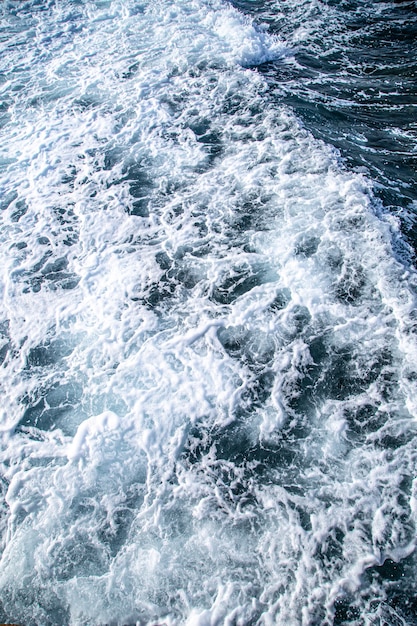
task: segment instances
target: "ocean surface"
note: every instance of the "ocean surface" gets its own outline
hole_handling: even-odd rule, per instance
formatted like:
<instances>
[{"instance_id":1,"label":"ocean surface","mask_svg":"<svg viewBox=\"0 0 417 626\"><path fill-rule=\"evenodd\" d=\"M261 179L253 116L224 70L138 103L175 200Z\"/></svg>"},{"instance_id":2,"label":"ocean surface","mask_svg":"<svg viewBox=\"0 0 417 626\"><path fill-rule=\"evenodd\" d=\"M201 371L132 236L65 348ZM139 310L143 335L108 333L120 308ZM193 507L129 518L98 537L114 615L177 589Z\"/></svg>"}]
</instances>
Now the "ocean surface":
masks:
<instances>
[{"instance_id":1,"label":"ocean surface","mask_svg":"<svg viewBox=\"0 0 417 626\"><path fill-rule=\"evenodd\" d=\"M0 1L0 545L0 621L31 626L401 626L417 624L417 271L417 3L360 0L4 0Z\"/></svg>"}]
</instances>

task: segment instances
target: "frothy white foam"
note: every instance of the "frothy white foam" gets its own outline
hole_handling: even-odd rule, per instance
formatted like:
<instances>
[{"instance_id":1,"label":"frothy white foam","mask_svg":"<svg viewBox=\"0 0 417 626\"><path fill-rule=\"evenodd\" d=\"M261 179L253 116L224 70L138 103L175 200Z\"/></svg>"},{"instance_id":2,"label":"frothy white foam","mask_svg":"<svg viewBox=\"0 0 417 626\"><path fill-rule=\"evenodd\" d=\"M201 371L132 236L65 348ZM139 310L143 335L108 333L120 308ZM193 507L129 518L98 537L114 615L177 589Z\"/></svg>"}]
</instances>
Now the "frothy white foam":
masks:
<instances>
[{"instance_id":1,"label":"frothy white foam","mask_svg":"<svg viewBox=\"0 0 417 626\"><path fill-rule=\"evenodd\" d=\"M414 549L415 507L405 500L404 478L416 469L412 443L415 410L414 273L396 259L392 244L396 223L380 213L367 178L344 170L335 151L312 138L290 111L273 106L261 76L246 67L280 55L284 47L273 37L221 2L100 3L75 5L64 2L33 15L21 28L24 51L7 50L10 73L10 118L1 131L6 157L1 252L4 359L1 374L5 392L1 459L7 529L0 569L1 600L5 617L27 623L109 624L113 623L170 624L324 623L334 617L336 601L358 594L360 609L373 614L361 582L365 572L388 558L398 561ZM21 71L32 80L13 93L21 78L13 67L32 49L29 65ZM9 29L18 23L6 8ZM386 587L377 587L382 602Z\"/></svg>"}]
</instances>

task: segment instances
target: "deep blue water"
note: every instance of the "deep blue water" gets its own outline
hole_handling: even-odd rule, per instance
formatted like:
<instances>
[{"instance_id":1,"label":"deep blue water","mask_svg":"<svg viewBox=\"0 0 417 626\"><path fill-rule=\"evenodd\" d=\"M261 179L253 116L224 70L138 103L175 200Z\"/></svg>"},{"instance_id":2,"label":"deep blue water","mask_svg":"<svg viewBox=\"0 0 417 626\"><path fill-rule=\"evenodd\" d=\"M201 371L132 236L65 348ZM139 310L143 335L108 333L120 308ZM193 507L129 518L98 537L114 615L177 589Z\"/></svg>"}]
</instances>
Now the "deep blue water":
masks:
<instances>
[{"instance_id":1,"label":"deep blue water","mask_svg":"<svg viewBox=\"0 0 417 626\"><path fill-rule=\"evenodd\" d=\"M0 621L25 625L164 626L344 626L417 624L416 565L417 482L416 215L417 3L411 2L164 0L4 0L0 5L0 379L3 401L0 413Z\"/></svg>"},{"instance_id":2,"label":"deep blue water","mask_svg":"<svg viewBox=\"0 0 417 626\"><path fill-rule=\"evenodd\" d=\"M416 243L415 217L417 196L416 179L416 130L417 14L416 3L405 1L395 2L347 2L299 3L297 7L284 3L271 7L270 3L250 2L234 2L235 6L267 23L271 30L295 41L295 53L291 61L283 66L273 61L260 65L259 70L267 76L278 100L291 106L315 136L337 147L351 168L363 167L374 182L375 193L389 210L401 218L402 212L407 215L401 226L415 249ZM297 34L300 28L305 28L309 36L298 43Z\"/></svg>"}]
</instances>

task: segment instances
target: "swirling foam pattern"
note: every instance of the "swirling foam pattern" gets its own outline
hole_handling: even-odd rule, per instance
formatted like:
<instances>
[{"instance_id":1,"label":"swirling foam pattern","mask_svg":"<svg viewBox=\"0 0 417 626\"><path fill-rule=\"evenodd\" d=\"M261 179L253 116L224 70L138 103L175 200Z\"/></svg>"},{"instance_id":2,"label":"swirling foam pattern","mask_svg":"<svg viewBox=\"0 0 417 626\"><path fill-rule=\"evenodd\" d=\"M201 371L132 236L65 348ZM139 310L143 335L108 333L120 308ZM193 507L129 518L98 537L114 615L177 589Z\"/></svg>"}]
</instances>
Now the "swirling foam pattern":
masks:
<instances>
[{"instance_id":1,"label":"swirling foam pattern","mask_svg":"<svg viewBox=\"0 0 417 626\"><path fill-rule=\"evenodd\" d=\"M416 276L398 221L374 194L371 178L347 168L336 149L313 136L286 102L278 102L260 66L292 64L296 43L222 0L95 0L4 1L1 5L1 287L1 505L0 619L28 625L231 625L407 624L415 614L416 432Z\"/></svg>"}]
</instances>

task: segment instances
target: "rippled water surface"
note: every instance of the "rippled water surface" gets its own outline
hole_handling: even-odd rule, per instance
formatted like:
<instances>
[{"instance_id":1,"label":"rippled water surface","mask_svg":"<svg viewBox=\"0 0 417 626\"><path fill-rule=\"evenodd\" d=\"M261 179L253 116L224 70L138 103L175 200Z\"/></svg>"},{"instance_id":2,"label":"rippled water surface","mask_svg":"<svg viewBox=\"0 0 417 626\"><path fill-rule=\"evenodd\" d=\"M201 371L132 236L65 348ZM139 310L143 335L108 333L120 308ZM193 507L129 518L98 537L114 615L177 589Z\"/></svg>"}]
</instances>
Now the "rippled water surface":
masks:
<instances>
[{"instance_id":1,"label":"rippled water surface","mask_svg":"<svg viewBox=\"0 0 417 626\"><path fill-rule=\"evenodd\" d=\"M0 319L0 379L3 399L0 417L0 621L36 626L134 626L416 625L416 436L417 391L415 231L416 202L416 4L412 2L161 0L155 2L131 0L3 1L0 6L0 265L2 269Z\"/></svg>"},{"instance_id":2,"label":"rippled water surface","mask_svg":"<svg viewBox=\"0 0 417 626\"><path fill-rule=\"evenodd\" d=\"M416 148L417 128L416 124L417 36L417 4L406 1L396 2L331 2L321 3L308 1L299 3L277 2L234 2L236 6L258 17L270 26L271 30L291 42L294 54L284 66L273 61L259 68L268 77L280 101L288 103L304 121L313 134L338 148L351 167L362 167L375 181L375 193L393 213L404 217L402 225L414 247L416 246L415 223L417 194L416 179Z\"/></svg>"}]
</instances>

